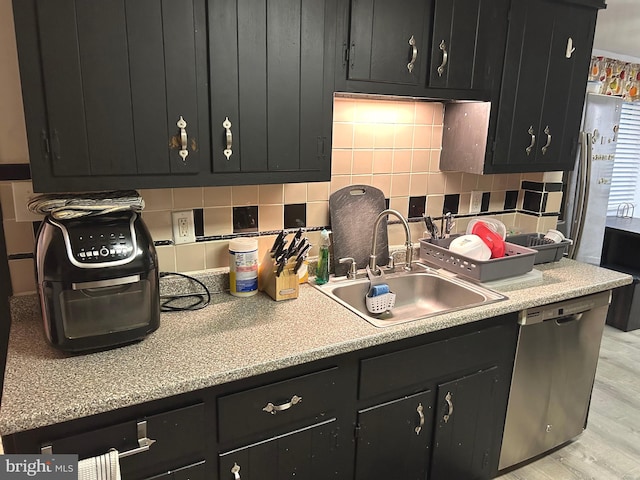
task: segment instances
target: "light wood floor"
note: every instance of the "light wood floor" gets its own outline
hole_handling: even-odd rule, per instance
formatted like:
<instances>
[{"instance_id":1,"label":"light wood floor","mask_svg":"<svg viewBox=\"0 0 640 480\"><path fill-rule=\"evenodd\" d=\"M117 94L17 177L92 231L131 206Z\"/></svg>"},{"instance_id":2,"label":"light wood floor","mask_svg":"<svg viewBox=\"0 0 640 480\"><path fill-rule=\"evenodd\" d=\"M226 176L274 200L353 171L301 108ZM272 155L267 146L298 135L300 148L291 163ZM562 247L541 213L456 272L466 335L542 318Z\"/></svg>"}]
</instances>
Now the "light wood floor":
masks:
<instances>
[{"instance_id":1,"label":"light wood floor","mask_svg":"<svg viewBox=\"0 0 640 480\"><path fill-rule=\"evenodd\" d=\"M602 344L590 410L587 429L573 442L543 458L499 477L500 480L640 480L640 330L625 332L606 326Z\"/></svg>"}]
</instances>

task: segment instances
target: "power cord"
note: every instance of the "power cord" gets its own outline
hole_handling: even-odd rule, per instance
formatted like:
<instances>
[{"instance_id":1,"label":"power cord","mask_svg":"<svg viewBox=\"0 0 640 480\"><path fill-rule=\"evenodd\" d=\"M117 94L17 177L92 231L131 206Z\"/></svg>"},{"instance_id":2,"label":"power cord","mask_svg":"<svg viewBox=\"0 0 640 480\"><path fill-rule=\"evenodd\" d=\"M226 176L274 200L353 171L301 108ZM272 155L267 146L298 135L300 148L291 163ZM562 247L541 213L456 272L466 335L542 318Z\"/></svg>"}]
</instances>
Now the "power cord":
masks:
<instances>
[{"instance_id":1,"label":"power cord","mask_svg":"<svg viewBox=\"0 0 640 480\"><path fill-rule=\"evenodd\" d=\"M210 304L211 296L210 292L206 286L199 280L190 276L176 272L159 272L159 279L171 276L176 276L181 277L196 283L202 287L204 291L200 292L160 296L161 301L160 306L161 312L193 311L202 309ZM190 304L177 306L171 304L188 298L192 298L195 300Z\"/></svg>"}]
</instances>

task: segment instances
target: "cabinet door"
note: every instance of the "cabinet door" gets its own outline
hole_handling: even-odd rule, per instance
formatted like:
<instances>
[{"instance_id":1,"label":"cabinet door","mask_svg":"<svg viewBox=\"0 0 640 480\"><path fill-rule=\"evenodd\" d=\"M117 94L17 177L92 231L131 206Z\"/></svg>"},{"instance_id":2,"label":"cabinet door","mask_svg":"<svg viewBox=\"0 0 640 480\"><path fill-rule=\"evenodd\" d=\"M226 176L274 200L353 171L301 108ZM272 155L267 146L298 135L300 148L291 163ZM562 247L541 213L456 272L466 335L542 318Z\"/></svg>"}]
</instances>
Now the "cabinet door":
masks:
<instances>
[{"instance_id":1,"label":"cabinet door","mask_svg":"<svg viewBox=\"0 0 640 480\"><path fill-rule=\"evenodd\" d=\"M417 480L426 478L429 464L431 439L433 427L433 404L435 395L433 391L428 390L413 395L365 409L358 412L356 457L356 480L369 480L375 478Z\"/></svg>"},{"instance_id":2,"label":"cabinet door","mask_svg":"<svg viewBox=\"0 0 640 480\"><path fill-rule=\"evenodd\" d=\"M512 6L497 130L493 163L499 171L540 171L573 169L573 152L577 139L587 78L597 9L545 0L527 2L515 2Z\"/></svg>"},{"instance_id":3,"label":"cabinet door","mask_svg":"<svg viewBox=\"0 0 640 480\"><path fill-rule=\"evenodd\" d=\"M351 16L348 79L415 85L424 85L429 55L430 35L431 0L351 0Z\"/></svg>"},{"instance_id":4,"label":"cabinet door","mask_svg":"<svg viewBox=\"0 0 640 480\"><path fill-rule=\"evenodd\" d=\"M337 449L337 431L334 420L329 421L254 444L220 455L219 460L219 480L235 480L239 478L243 480L282 480L294 478L309 480L324 480L334 478L344 478L342 467L336 459Z\"/></svg>"},{"instance_id":5,"label":"cabinet door","mask_svg":"<svg viewBox=\"0 0 640 480\"><path fill-rule=\"evenodd\" d=\"M198 82L203 83L196 71L197 20L202 4L197 0L135 0L90 2L85 0L34 0L30 2L15 2L19 50L23 77L40 69L42 85L29 78L24 82L26 119L29 126L30 153L35 186L50 190L57 185L68 188L70 181L56 182L55 177L116 177L159 174L197 173L200 160L200 124L198 105ZM177 123L182 117L186 123L185 133L186 157L180 155L182 137ZM37 45L25 37L34 33L39 40ZM39 97L44 105L33 106ZM31 89L42 88L41 94Z\"/></svg>"},{"instance_id":6,"label":"cabinet door","mask_svg":"<svg viewBox=\"0 0 640 480\"><path fill-rule=\"evenodd\" d=\"M518 165L525 171L529 167L533 168L537 151L536 144L539 140L540 124L545 95L545 85L549 58L553 37L553 19L549 10L541 7L540 1L512 2L511 16L505 62L499 117L496 136L496 146L493 163L497 165L503 164Z\"/></svg>"},{"instance_id":7,"label":"cabinet door","mask_svg":"<svg viewBox=\"0 0 640 480\"><path fill-rule=\"evenodd\" d=\"M555 9L553 39L550 52L544 103L540 127L540 140L537 145L536 163L553 166L555 170L573 170L575 150L577 144L592 48L593 33L595 28L596 10L575 5L547 3L546 7Z\"/></svg>"},{"instance_id":8,"label":"cabinet door","mask_svg":"<svg viewBox=\"0 0 640 480\"><path fill-rule=\"evenodd\" d=\"M480 14L481 7L488 2L481 0L435 0L433 39L431 49L431 61L429 73L429 87L468 89L472 88L474 84L475 62Z\"/></svg>"},{"instance_id":9,"label":"cabinet door","mask_svg":"<svg viewBox=\"0 0 640 480\"><path fill-rule=\"evenodd\" d=\"M216 0L209 3L211 90L211 124L213 173L265 173L298 171L317 172L317 180L329 180L329 165L334 66L336 0Z\"/></svg>"},{"instance_id":10,"label":"cabinet door","mask_svg":"<svg viewBox=\"0 0 640 480\"><path fill-rule=\"evenodd\" d=\"M499 452L499 438L496 443L496 419L504 418L504 404L500 399L499 383L503 381L499 375L500 368L496 366L439 385L436 406L436 424L434 436L432 465L430 478L435 480L460 479L489 479L495 473Z\"/></svg>"}]
</instances>

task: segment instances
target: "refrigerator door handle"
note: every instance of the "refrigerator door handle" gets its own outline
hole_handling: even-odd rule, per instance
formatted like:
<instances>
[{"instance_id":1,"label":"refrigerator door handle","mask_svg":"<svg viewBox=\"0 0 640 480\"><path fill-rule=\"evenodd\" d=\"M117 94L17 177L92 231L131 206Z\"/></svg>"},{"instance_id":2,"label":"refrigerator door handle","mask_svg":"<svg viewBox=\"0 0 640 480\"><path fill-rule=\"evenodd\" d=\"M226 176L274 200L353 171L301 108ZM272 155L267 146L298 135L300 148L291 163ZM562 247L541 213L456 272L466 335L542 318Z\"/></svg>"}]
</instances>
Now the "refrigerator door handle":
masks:
<instances>
[{"instance_id":1,"label":"refrigerator door handle","mask_svg":"<svg viewBox=\"0 0 640 480\"><path fill-rule=\"evenodd\" d=\"M581 151L580 162L579 183L576 207L573 218L574 229L572 229L573 235L573 243L570 247L568 257L572 259L575 259L582 236L584 228L586 211L589 199L590 191L590 187L589 180L591 175L592 161L592 134L585 132L581 132Z\"/></svg>"}]
</instances>

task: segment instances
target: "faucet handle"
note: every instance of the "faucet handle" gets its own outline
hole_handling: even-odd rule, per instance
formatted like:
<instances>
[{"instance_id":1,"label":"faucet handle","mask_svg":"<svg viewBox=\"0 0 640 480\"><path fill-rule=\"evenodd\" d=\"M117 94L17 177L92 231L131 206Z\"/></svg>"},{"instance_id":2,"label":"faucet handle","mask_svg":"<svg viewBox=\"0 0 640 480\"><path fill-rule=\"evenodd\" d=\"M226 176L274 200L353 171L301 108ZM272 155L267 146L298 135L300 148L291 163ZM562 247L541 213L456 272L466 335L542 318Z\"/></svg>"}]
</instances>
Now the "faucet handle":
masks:
<instances>
[{"instance_id":1,"label":"faucet handle","mask_svg":"<svg viewBox=\"0 0 640 480\"><path fill-rule=\"evenodd\" d=\"M357 272L357 267L355 259L352 257L345 257L338 260L340 264L350 263L349 269L346 275L348 279L356 278Z\"/></svg>"},{"instance_id":2,"label":"faucet handle","mask_svg":"<svg viewBox=\"0 0 640 480\"><path fill-rule=\"evenodd\" d=\"M394 255L389 255L388 260L388 262L386 268L389 269L393 270L395 267L395 260L393 256Z\"/></svg>"}]
</instances>

